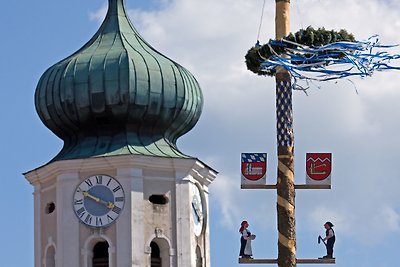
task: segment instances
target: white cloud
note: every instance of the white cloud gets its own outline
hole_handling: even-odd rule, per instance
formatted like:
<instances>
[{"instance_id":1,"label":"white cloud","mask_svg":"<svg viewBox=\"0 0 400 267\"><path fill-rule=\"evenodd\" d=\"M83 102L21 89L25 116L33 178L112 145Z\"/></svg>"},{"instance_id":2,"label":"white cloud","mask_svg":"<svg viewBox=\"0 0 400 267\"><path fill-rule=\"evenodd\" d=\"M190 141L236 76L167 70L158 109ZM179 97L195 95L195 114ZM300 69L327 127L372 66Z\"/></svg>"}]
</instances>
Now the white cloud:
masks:
<instances>
[{"instance_id":1,"label":"white cloud","mask_svg":"<svg viewBox=\"0 0 400 267\"><path fill-rule=\"evenodd\" d=\"M102 22L104 19L106 15L108 7L107 5L103 5L101 8L93 12L89 12L89 18L91 21L95 21Z\"/></svg>"},{"instance_id":2,"label":"white cloud","mask_svg":"<svg viewBox=\"0 0 400 267\"><path fill-rule=\"evenodd\" d=\"M395 234L399 234L400 215L392 207L377 205L379 203L342 203L350 198L344 197L344 201L337 202L332 205L319 205L309 212L307 219L307 227L309 231L313 231L317 228L322 234L323 230L322 225L327 221L331 221L335 226L335 230L339 236L344 237L346 236L364 245L371 245L378 244L382 242L391 235ZM386 205L388 204L383 204L378 201L381 205Z\"/></svg>"},{"instance_id":3,"label":"white cloud","mask_svg":"<svg viewBox=\"0 0 400 267\"><path fill-rule=\"evenodd\" d=\"M218 204L221 214L221 223L236 231L238 221L245 217L262 227L263 216L268 216L267 228L275 225L275 192L250 192L239 189L239 154L245 151L268 151L270 163L268 174L271 184L275 177L275 110L274 79L258 77L245 69L244 55L255 42L259 24L262 1L237 0L233 1L223 0L176 0L163 3L163 8L155 11L129 10L130 17L139 31L150 44L161 52L189 69L200 82L205 98L205 106L202 119L195 129L196 136L188 134L194 141L183 137L180 148L184 151L196 147L197 157L212 158L212 166L221 172L210 189L212 197ZM304 152L321 151L334 152L334 165L333 190L326 192L299 192L297 200L300 212L297 218L309 221L304 227L320 228L324 220L332 220L343 234L369 244L380 241L390 233L399 234L398 194L395 189L400 187L400 174L396 167L400 146L397 135L400 130L399 112L397 106L400 101L400 92L398 84L399 73L379 73L371 78L354 80L358 95L350 82L320 83L321 89L311 89L307 97L301 92L294 92L295 133L296 147L296 182L304 183ZM310 25L332 29L345 28L363 40L376 33L380 34L382 42L390 44L399 43L400 19L398 12L400 5L399 1L357 0L322 1L318 0L292 0L292 31ZM267 1L261 40L265 42L274 35L274 7L271 1ZM94 19L100 18L106 12L102 9L90 16ZM361 237L354 232L355 227ZM316 195L318 202L315 206Z\"/></svg>"},{"instance_id":4,"label":"white cloud","mask_svg":"<svg viewBox=\"0 0 400 267\"><path fill-rule=\"evenodd\" d=\"M275 143L274 128L274 80L270 78L260 78L247 71L244 62L244 53L254 44L257 31L262 1L180 1L173 1L165 10L144 13L136 11L130 14L140 17L139 30L152 45L193 72L200 82L204 92L206 104L204 113L213 114L201 125L220 130L206 133L209 138L216 138L221 146L205 149L219 159L216 168L222 172L211 188L211 193L218 202L221 209L221 223L231 226L233 230L243 214L255 214L253 220L262 221L261 216L275 216L274 192L247 192L239 189L239 163L237 158L247 141L253 149L268 150L272 159L275 152L274 147L261 145ZM376 161L384 160L379 153L388 153L395 157L395 151L391 151L390 145L400 149L398 145L386 141L386 131L400 130L399 120L394 120L398 114L395 104L400 100L400 90L396 89L395 75L383 73L372 78L354 81L359 95L351 83L342 81L337 84L321 84L322 90L312 90L308 97L298 91L294 93L295 133L299 135L296 143L302 153L313 147L317 149L329 148L337 153L333 156L343 165L336 164L333 168L343 168L334 179L335 190L315 209L309 208L315 223L332 218L344 234L351 235L354 227L365 233L374 232L366 242L378 241L389 233L398 230L395 196L383 198L386 193L373 185L380 178L359 168L365 168L371 172L380 166L391 169L391 165ZM399 21L397 12L390 6L378 1L327 1L305 0L293 1L292 16L301 16L293 18L292 29L313 25L337 29L346 28L363 39L380 32L382 40L392 43L396 41ZM273 35L273 7L268 7L264 16L264 41ZM391 171L386 183L391 184L398 174ZM276 172L272 165L269 175L272 183ZM368 215L370 223L358 225L358 220L368 220ZM371 209L381 210L374 217L371 213ZM302 197L310 200L306 193L297 193ZM299 155L298 165L302 165L303 156ZM259 208L270 212L257 213ZM378 218L383 221L380 225L375 223ZM340 180L347 177L351 182ZM265 195L271 196L266 202ZM360 14L356 19L354 13ZM382 210L381 205L388 207ZM383 29L382 25L390 25ZM346 184L353 185L349 189ZM382 224L389 227L381 228ZM302 182L301 175L298 182Z\"/></svg>"}]
</instances>

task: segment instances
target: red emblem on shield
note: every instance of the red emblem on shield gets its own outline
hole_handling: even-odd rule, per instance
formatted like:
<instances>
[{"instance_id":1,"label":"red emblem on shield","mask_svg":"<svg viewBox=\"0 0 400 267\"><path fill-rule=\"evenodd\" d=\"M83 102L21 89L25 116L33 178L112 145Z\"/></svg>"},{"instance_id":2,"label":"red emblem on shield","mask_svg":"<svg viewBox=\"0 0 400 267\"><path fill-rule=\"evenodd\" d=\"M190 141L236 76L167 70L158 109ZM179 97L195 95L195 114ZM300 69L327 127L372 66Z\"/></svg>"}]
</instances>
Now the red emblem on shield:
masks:
<instances>
[{"instance_id":1,"label":"red emblem on shield","mask_svg":"<svg viewBox=\"0 0 400 267\"><path fill-rule=\"evenodd\" d=\"M331 162L332 154L330 153L306 153L306 171L309 178L313 180L320 181L324 180L329 177L330 177L331 171Z\"/></svg>"},{"instance_id":2,"label":"red emblem on shield","mask_svg":"<svg viewBox=\"0 0 400 267\"><path fill-rule=\"evenodd\" d=\"M242 177L248 180L253 181L257 181L261 179L265 178L266 174L267 167L266 163L267 155L266 153L242 153L241 168Z\"/></svg>"}]
</instances>

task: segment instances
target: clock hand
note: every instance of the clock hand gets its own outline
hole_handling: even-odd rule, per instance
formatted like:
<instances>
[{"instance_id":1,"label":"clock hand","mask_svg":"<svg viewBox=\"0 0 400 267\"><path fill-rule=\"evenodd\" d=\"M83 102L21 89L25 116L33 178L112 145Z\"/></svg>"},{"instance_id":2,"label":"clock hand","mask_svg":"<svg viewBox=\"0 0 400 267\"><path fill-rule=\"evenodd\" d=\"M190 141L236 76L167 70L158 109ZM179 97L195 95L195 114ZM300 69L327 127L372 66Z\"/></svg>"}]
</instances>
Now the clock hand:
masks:
<instances>
[{"instance_id":1,"label":"clock hand","mask_svg":"<svg viewBox=\"0 0 400 267\"><path fill-rule=\"evenodd\" d=\"M192 206L196 215L198 223L199 221L200 223L202 216L202 214L198 206L198 205L197 201L196 203L192 202Z\"/></svg>"},{"instance_id":2,"label":"clock hand","mask_svg":"<svg viewBox=\"0 0 400 267\"><path fill-rule=\"evenodd\" d=\"M99 198L92 195L88 192L86 191L82 191L82 195L83 193L84 197L88 197L99 203L103 204L104 205L108 208L110 209L114 208L115 204L111 202L107 202Z\"/></svg>"},{"instance_id":3,"label":"clock hand","mask_svg":"<svg viewBox=\"0 0 400 267\"><path fill-rule=\"evenodd\" d=\"M108 208L110 209L114 208L115 204L114 206L114 203L105 201L101 199L99 199L99 202L104 205Z\"/></svg>"},{"instance_id":4,"label":"clock hand","mask_svg":"<svg viewBox=\"0 0 400 267\"><path fill-rule=\"evenodd\" d=\"M198 213L199 221L202 219L203 215L203 214L199 207L197 205L195 208L197 215Z\"/></svg>"},{"instance_id":5,"label":"clock hand","mask_svg":"<svg viewBox=\"0 0 400 267\"><path fill-rule=\"evenodd\" d=\"M106 202L105 204L107 208L111 209L114 208L115 204L111 202Z\"/></svg>"},{"instance_id":6,"label":"clock hand","mask_svg":"<svg viewBox=\"0 0 400 267\"><path fill-rule=\"evenodd\" d=\"M88 197L92 199L97 202L100 202L100 198L96 197L92 195L86 191L82 191L82 193L84 197Z\"/></svg>"},{"instance_id":7,"label":"clock hand","mask_svg":"<svg viewBox=\"0 0 400 267\"><path fill-rule=\"evenodd\" d=\"M192 202L192 207L196 216L198 223L200 220L200 219L196 209L193 203Z\"/></svg>"}]
</instances>

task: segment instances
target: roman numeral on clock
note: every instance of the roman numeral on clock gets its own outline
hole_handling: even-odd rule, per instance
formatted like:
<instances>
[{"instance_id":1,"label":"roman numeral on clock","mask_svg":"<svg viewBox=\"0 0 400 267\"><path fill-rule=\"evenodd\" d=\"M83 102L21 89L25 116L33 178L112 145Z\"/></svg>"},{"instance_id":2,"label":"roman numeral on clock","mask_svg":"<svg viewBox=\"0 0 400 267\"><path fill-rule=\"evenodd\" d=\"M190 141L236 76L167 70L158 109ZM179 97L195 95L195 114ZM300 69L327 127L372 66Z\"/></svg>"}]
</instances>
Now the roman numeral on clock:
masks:
<instances>
[{"instance_id":1,"label":"roman numeral on clock","mask_svg":"<svg viewBox=\"0 0 400 267\"><path fill-rule=\"evenodd\" d=\"M110 217L112 216L107 215L108 221L109 223L115 220L113 219L115 218Z\"/></svg>"},{"instance_id":2,"label":"roman numeral on clock","mask_svg":"<svg viewBox=\"0 0 400 267\"><path fill-rule=\"evenodd\" d=\"M80 200L74 200L74 205L83 205L83 199L78 199Z\"/></svg>"},{"instance_id":3,"label":"roman numeral on clock","mask_svg":"<svg viewBox=\"0 0 400 267\"><path fill-rule=\"evenodd\" d=\"M76 211L77 214L81 219L82 217L85 213L85 209L86 208L82 207Z\"/></svg>"},{"instance_id":4,"label":"roman numeral on clock","mask_svg":"<svg viewBox=\"0 0 400 267\"><path fill-rule=\"evenodd\" d=\"M103 224L102 219L100 217L96 217L96 226L102 226Z\"/></svg>"},{"instance_id":5,"label":"roman numeral on clock","mask_svg":"<svg viewBox=\"0 0 400 267\"><path fill-rule=\"evenodd\" d=\"M89 179L85 180L85 183L90 187L94 186L93 185L92 181Z\"/></svg>"},{"instance_id":6,"label":"roman numeral on clock","mask_svg":"<svg viewBox=\"0 0 400 267\"><path fill-rule=\"evenodd\" d=\"M124 201L124 197L116 197L115 200L115 202L123 202Z\"/></svg>"},{"instance_id":7,"label":"roman numeral on clock","mask_svg":"<svg viewBox=\"0 0 400 267\"><path fill-rule=\"evenodd\" d=\"M92 218L93 217L89 214L88 214L85 219L84 222L88 224L91 224Z\"/></svg>"},{"instance_id":8,"label":"roman numeral on clock","mask_svg":"<svg viewBox=\"0 0 400 267\"><path fill-rule=\"evenodd\" d=\"M115 213L118 214L121 212L121 208L120 208L116 206L113 206L115 207L111 210Z\"/></svg>"},{"instance_id":9,"label":"roman numeral on clock","mask_svg":"<svg viewBox=\"0 0 400 267\"><path fill-rule=\"evenodd\" d=\"M122 187L118 186L116 187L112 190L114 193L121 189L121 188Z\"/></svg>"},{"instance_id":10,"label":"roman numeral on clock","mask_svg":"<svg viewBox=\"0 0 400 267\"><path fill-rule=\"evenodd\" d=\"M97 185L98 184L102 184L103 177L100 175L99 176L95 176L96 180Z\"/></svg>"}]
</instances>

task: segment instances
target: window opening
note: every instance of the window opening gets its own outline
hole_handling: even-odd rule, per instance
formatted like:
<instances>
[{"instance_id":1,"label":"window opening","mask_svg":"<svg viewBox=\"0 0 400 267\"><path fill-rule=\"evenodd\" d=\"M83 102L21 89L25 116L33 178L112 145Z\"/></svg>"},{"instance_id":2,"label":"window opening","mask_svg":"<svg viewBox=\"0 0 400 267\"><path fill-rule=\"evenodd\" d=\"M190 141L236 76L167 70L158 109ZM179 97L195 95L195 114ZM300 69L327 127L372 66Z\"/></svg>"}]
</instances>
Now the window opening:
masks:
<instances>
[{"instance_id":1,"label":"window opening","mask_svg":"<svg viewBox=\"0 0 400 267\"><path fill-rule=\"evenodd\" d=\"M196 249L196 267L202 267L203 265L202 261L202 257L201 250L199 246L197 246Z\"/></svg>"},{"instance_id":2,"label":"window opening","mask_svg":"<svg viewBox=\"0 0 400 267\"><path fill-rule=\"evenodd\" d=\"M150 243L151 251L151 267L162 267L162 263L160 253L160 249L156 242L152 242Z\"/></svg>"},{"instance_id":3,"label":"window opening","mask_svg":"<svg viewBox=\"0 0 400 267\"><path fill-rule=\"evenodd\" d=\"M164 195L152 195L149 197L149 201L154 204L164 205L168 203L168 198Z\"/></svg>"},{"instance_id":4,"label":"window opening","mask_svg":"<svg viewBox=\"0 0 400 267\"><path fill-rule=\"evenodd\" d=\"M104 241L101 241L96 244L93 249L93 255L92 266L95 267L108 267L109 265L109 258L108 249L109 247L108 242Z\"/></svg>"},{"instance_id":5,"label":"window opening","mask_svg":"<svg viewBox=\"0 0 400 267\"><path fill-rule=\"evenodd\" d=\"M46 252L45 267L55 267L55 250L54 246L50 246L50 248L49 246Z\"/></svg>"},{"instance_id":6,"label":"window opening","mask_svg":"<svg viewBox=\"0 0 400 267\"><path fill-rule=\"evenodd\" d=\"M45 213L48 214L49 214L55 211L55 203L53 202L49 202L51 203L47 203L45 210Z\"/></svg>"}]
</instances>

